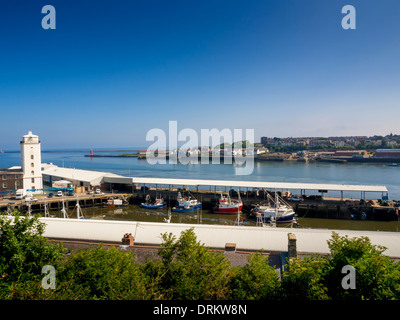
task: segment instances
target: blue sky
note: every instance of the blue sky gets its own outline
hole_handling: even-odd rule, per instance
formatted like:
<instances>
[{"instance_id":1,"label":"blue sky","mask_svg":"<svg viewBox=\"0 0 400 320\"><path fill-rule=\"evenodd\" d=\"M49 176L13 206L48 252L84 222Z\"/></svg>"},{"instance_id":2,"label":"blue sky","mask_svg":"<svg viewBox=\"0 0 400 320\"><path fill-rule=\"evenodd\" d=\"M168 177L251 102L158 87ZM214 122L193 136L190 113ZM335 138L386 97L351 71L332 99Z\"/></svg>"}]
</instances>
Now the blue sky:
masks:
<instances>
[{"instance_id":1,"label":"blue sky","mask_svg":"<svg viewBox=\"0 0 400 320\"><path fill-rule=\"evenodd\" d=\"M254 128L256 141L262 136L311 136L400 134L400 2L396 0L371 1L345 0L266 0L240 1L236 0L170 1L160 0L102 1L16 0L3 3L0 13L0 149L18 149L20 137L29 130L40 136L43 148L120 147L144 146L147 132L153 128L168 129L168 120L178 120L178 130L186 128L201 129ZM343 30L341 8L348 3L356 8L357 30ZM41 9L48 3L56 8L56 30L43 30Z\"/></svg>"}]
</instances>

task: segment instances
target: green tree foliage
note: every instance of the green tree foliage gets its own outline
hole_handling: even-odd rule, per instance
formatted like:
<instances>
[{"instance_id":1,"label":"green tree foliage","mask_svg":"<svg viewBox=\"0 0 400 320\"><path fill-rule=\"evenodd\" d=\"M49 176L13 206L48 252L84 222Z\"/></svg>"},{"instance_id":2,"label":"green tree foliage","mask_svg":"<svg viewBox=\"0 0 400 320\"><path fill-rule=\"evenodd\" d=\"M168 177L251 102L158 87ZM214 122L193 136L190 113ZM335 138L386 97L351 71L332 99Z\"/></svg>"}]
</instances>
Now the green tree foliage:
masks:
<instances>
[{"instance_id":1,"label":"green tree foliage","mask_svg":"<svg viewBox=\"0 0 400 320\"><path fill-rule=\"evenodd\" d=\"M387 248L377 245L373 245L367 237L349 238L346 236L341 237L334 232L331 239L327 242L331 252L328 257L322 257L314 256L300 260L298 259L291 260L288 265L288 271L284 273L283 290L287 298L319 300L323 299L346 300L353 299L362 300L366 299L379 300L400 299L400 263L395 263L392 259L382 254ZM356 288L344 290L341 284L343 277L342 268L347 265L354 267L356 276Z\"/></svg>"},{"instance_id":2,"label":"green tree foliage","mask_svg":"<svg viewBox=\"0 0 400 320\"><path fill-rule=\"evenodd\" d=\"M324 281L327 271L327 260L321 257L315 256L307 257L301 260L299 259L292 259L288 265L288 270L284 272L282 284L284 296L285 299L306 300L325 300L329 299Z\"/></svg>"},{"instance_id":3,"label":"green tree foliage","mask_svg":"<svg viewBox=\"0 0 400 320\"><path fill-rule=\"evenodd\" d=\"M0 299L199 299L301 299L306 300L347 299L370 299L377 300L400 299L400 265L383 254L386 248L372 244L367 237L352 238L342 237L334 233L329 241L330 256L312 256L301 259L290 259L281 279L270 264L268 256L259 253L250 255L246 265L233 267L222 252L211 251L198 241L193 229L183 231L179 238L167 233L161 235L163 242L159 249L159 259L150 260L140 265L133 254L114 247L99 246L94 248L82 249L68 256L62 246L53 244L43 237L44 225L35 217L22 217L18 214L12 218L0 215L1 236L0 241ZM41 271L43 265L53 265L56 270L56 289L43 289L41 285L42 276ZM341 285L344 275L341 268L346 265L352 265L356 272L356 288L344 290Z\"/></svg>"},{"instance_id":4,"label":"green tree foliage","mask_svg":"<svg viewBox=\"0 0 400 320\"><path fill-rule=\"evenodd\" d=\"M61 245L55 245L51 243L45 238L42 235L44 231L44 224L39 221L38 217L24 217L15 211L15 216L10 218L4 215L0 215L0 226L1 230L0 245L0 297L5 297L15 291L16 283L22 283L31 281L38 282L42 275L41 274L42 267L49 264L55 264L63 255L64 250Z\"/></svg>"},{"instance_id":5,"label":"green tree foliage","mask_svg":"<svg viewBox=\"0 0 400 320\"><path fill-rule=\"evenodd\" d=\"M86 297L90 299L151 299L151 291L148 287L147 279L143 275L132 253L122 251L114 247L106 248L102 246L89 249L82 249L72 255L61 264L59 268L58 277L61 283L72 285L78 291L85 292Z\"/></svg>"},{"instance_id":6,"label":"green tree foliage","mask_svg":"<svg viewBox=\"0 0 400 320\"><path fill-rule=\"evenodd\" d=\"M383 299L400 299L400 265L382 254L386 249L385 247L371 244L369 238L365 237L353 238L341 237L334 232L328 243L332 257L329 261L328 267L330 271L325 282L332 299L374 299L378 300ZM356 290L342 290L336 285L343 277L341 271L344 265L350 265L354 267L356 271Z\"/></svg>"},{"instance_id":7,"label":"green tree foliage","mask_svg":"<svg viewBox=\"0 0 400 320\"><path fill-rule=\"evenodd\" d=\"M197 240L196 236L192 228L182 232L179 240L171 234L166 233L162 235L163 243L158 251L162 261L149 261L144 269L148 276L152 277L157 284L160 295L163 299L226 299L228 296L228 283L231 273L230 262L226 259L222 253L216 253L211 251Z\"/></svg>"},{"instance_id":8,"label":"green tree foliage","mask_svg":"<svg viewBox=\"0 0 400 320\"><path fill-rule=\"evenodd\" d=\"M281 288L279 278L273 267L269 265L269 256L264 256L260 253L249 255L248 263L243 267L239 266L235 267L233 276L231 280L231 299L249 300L272 299L277 299L281 298Z\"/></svg>"}]
</instances>

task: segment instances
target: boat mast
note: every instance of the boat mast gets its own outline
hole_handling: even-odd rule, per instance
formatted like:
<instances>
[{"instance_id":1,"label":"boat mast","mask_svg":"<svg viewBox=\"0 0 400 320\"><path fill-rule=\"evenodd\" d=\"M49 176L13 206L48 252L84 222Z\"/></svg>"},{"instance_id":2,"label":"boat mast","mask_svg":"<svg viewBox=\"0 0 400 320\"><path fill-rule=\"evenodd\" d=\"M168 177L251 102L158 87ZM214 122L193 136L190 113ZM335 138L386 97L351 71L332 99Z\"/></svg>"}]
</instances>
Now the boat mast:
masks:
<instances>
[{"instance_id":1,"label":"boat mast","mask_svg":"<svg viewBox=\"0 0 400 320\"><path fill-rule=\"evenodd\" d=\"M31 202L28 202L28 212L27 213L28 217L31 217Z\"/></svg>"},{"instance_id":2,"label":"boat mast","mask_svg":"<svg viewBox=\"0 0 400 320\"><path fill-rule=\"evenodd\" d=\"M67 211L66 211L64 199L62 199L62 206L61 213L63 214L63 218L65 219L68 218Z\"/></svg>"},{"instance_id":3,"label":"boat mast","mask_svg":"<svg viewBox=\"0 0 400 320\"><path fill-rule=\"evenodd\" d=\"M48 217L46 218L50 217L49 212L48 204L45 200L44 205L44 213L45 217Z\"/></svg>"},{"instance_id":4,"label":"boat mast","mask_svg":"<svg viewBox=\"0 0 400 320\"><path fill-rule=\"evenodd\" d=\"M79 203L79 199L78 198L76 203L77 215L77 219L79 219L83 218L83 216L81 212L81 208Z\"/></svg>"}]
</instances>

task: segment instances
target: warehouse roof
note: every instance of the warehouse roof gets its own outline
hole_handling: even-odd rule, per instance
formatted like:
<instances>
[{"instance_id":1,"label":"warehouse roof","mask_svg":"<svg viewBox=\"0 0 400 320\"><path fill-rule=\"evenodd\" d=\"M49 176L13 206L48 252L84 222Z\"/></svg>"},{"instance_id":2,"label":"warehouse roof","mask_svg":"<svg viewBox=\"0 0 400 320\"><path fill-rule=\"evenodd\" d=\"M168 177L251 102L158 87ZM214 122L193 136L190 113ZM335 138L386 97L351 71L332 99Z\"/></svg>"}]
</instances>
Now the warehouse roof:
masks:
<instances>
[{"instance_id":1,"label":"warehouse roof","mask_svg":"<svg viewBox=\"0 0 400 320\"><path fill-rule=\"evenodd\" d=\"M316 190L339 191L351 191L374 192L388 192L386 186L364 185L329 184L305 183L279 182L249 181L219 180L188 179L178 179L138 177L133 177L131 179L132 183L139 184L164 185L195 186L205 186L228 187L259 188L257 189L277 189ZM119 178L106 177L104 182L117 183ZM123 179L127 181L127 178Z\"/></svg>"},{"instance_id":2,"label":"warehouse roof","mask_svg":"<svg viewBox=\"0 0 400 320\"><path fill-rule=\"evenodd\" d=\"M58 177L62 179L80 181L87 182L93 185L99 185L104 177L114 177L125 178L123 177L112 173L106 172L95 171L70 168L65 168L52 165L48 165L50 166L45 167L41 174L56 177Z\"/></svg>"},{"instance_id":3,"label":"warehouse roof","mask_svg":"<svg viewBox=\"0 0 400 320\"><path fill-rule=\"evenodd\" d=\"M63 168L53 165L48 165L43 168L42 174L57 177L63 179L88 182L92 185L98 185L101 183L140 184L174 186L203 186L226 187L254 188L263 189L276 189L280 190L284 189L293 190L315 190L338 191L378 192L388 192L386 186L368 185L329 184L319 183L306 183L284 182L251 181L235 180L216 180L194 179L161 178L139 177L126 177L111 173L87 170L68 168Z\"/></svg>"}]
</instances>

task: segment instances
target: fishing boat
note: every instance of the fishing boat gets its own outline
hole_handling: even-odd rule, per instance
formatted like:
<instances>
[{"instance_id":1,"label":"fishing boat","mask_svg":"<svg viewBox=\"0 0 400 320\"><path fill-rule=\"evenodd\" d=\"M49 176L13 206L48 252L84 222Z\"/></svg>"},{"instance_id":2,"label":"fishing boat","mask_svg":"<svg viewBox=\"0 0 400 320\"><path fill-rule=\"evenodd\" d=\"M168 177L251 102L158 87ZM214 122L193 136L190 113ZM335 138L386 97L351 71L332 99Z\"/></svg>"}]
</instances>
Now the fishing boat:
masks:
<instances>
[{"instance_id":1,"label":"fishing boat","mask_svg":"<svg viewBox=\"0 0 400 320\"><path fill-rule=\"evenodd\" d=\"M394 167L399 167L399 164L397 163L391 163L393 164L388 164L385 166Z\"/></svg>"},{"instance_id":2,"label":"fishing boat","mask_svg":"<svg viewBox=\"0 0 400 320\"><path fill-rule=\"evenodd\" d=\"M243 203L240 197L240 195L238 192L238 199L236 200L230 198L229 194L224 195L222 194L215 208L214 209L214 213L235 214L241 212L243 205Z\"/></svg>"},{"instance_id":3,"label":"fishing boat","mask_svg":"<svg viewBox=\"0 0 400 320\"><path fill-rule=\"evenodd\" d=\"M268 222L272 219L277 223L292 222L295 216L295 212L291 206L286 202L275 192L275 199L267 192L267 203L257 205L252 211L252 215L257 217L257 219L261 219L264 222Z\"/></svg>"},{"instance_id":4,"label":"fishing boat","mask_svg":"<svg viewBox=\"0 0 400 320\"><path fill-rule=\"evenodd\" d=\"M177 200L178 204L177 207L179 208L183 208L187 206L193 207L193 209L197 209L201 208L201 202L200 202L196 199L194 197L192 198L191 196L183 197L179 191L178 193Z\"/></svg>"},{"instance_id":5,"label":"fishing boat","mask_svg":"<svg viewBox=\"0 0 400 320\"><path fill-rule=\"evenodd\" d=\"M160 196L161 197L156 196L156 198L154 202L151 202L150 196L148 194L146 197L146 201L145 203L141 203L141 207L148 209L156 209L163 208L165 205L165 203L162 197Z\"/></svg>"}]
</instances>

